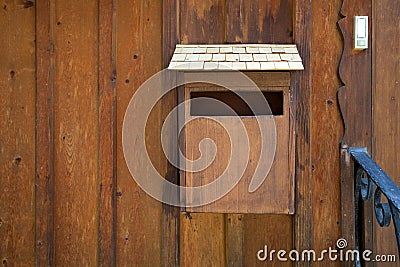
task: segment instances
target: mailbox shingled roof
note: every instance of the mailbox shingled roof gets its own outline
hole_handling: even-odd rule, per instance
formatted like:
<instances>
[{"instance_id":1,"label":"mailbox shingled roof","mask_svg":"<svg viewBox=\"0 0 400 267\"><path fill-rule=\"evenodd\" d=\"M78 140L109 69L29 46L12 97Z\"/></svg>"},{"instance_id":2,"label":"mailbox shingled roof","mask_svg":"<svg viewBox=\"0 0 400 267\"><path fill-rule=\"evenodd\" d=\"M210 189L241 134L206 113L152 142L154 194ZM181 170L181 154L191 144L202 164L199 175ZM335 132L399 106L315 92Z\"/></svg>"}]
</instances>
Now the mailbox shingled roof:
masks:
<instances>
[{"instance_id":1,"label":"mailbox shingled roof","mask_svg":"<svg viewBox=\"0 0 400 267\"><path fill-rule=\"evenodd\" d=\"M209 70L227 70L231 69L238 70L256 70L260 71L283 70L304 70L302 60L298 52L296 45L286 44L234 44L230 45L226 44L194 45L182 45L178 44L175 49L174 54L169 65L168 69L179 70L190 70L194 71Z\"/></svg>"}]
</instances>

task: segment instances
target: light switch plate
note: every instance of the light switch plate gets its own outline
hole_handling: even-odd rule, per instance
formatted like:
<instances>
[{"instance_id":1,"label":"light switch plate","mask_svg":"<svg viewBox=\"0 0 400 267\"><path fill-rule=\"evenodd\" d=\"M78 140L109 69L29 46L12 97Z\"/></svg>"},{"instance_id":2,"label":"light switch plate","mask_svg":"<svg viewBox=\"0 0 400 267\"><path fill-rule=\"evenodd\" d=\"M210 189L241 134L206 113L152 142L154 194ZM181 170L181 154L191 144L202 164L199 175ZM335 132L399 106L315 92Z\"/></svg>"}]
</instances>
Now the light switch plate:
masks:
<instances>
[{"instance_id":1,"label":"light switch plate","mask_svg":"<svg viewBox=\"0 0 400 267\"><path fill-rule=\"evenodd\" d=\"M368 48L368 16L355 16L354 19L354 49L359 50L363 50Z\"/></svg>"}]
</instances>

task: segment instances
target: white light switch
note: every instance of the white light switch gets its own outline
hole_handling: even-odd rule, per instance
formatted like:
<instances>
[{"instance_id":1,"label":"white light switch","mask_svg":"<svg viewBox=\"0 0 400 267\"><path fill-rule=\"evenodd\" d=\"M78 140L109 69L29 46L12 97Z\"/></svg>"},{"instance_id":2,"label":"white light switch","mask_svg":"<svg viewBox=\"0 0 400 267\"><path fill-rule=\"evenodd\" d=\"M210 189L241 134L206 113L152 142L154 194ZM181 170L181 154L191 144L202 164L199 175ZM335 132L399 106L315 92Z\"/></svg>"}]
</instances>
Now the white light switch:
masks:
<instances>
[{"instance_id":1,"label":"white light switch","mask_svg":"<svg viewBox=\"0 0 400 267\"><path fill-rule=\"evenodd\" d=\"M358 49L360 50L367 49L368 47L368 16L355 16L354 19L354 49Z\"/></svg>"}]
</instances>

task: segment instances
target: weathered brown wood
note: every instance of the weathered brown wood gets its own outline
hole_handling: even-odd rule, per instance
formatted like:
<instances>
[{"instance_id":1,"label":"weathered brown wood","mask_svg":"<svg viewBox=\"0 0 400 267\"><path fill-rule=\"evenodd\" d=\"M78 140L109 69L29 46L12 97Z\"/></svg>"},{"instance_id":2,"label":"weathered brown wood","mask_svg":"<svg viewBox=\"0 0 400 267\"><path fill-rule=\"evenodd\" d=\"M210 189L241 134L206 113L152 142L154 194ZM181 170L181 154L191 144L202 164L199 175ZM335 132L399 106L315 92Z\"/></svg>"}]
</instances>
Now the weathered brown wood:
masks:
<instances>
[{"instance_id":1,"label":"weathered brown wood","mask_svg":"<svg viewBox=\"0 0 400 267\"><path fill-rule=\"evenodd\" d=\"M356 237L355 222L356 220L354 211L356 207L355 202L355 197L351 198L350 195L354 196L355 188L354 183L348 183L349 177L354 177L354 162L351 157L346 148L342 148L341 151L341 160L340 164L341 168L341 192L340 190L341 198L341 237L346 239L348 243L348 247L352 249L356 247ZM353 262L342 262L342 266L353 266Z\"/></svg>"},{"instance_id":2,"label":"weathered brown wood","mask_svg":"<svg viewBox=\"0 0 400 267\"><path fill-rule=\"evenodd\" d=\"M289 260L286 262L278 260L275 252L271 262L270 257L264 261L260 261L257 257L257 252L267 246L269 251L274 250L278 251L282 249L288 252L293 249L293 241L292 237L293 229L293 216L287 215L266 215L268 214L259 215L247 214L244 219L245 228L244 241L244 249L245 257L244 266L293 266L293 262ZM284 256L288 258L288 254Z\"/></svg>"},{"instance_id":3,"label":"weathered brown wood","mask_svg":"<svg viewBox=\"0 0 400 267\"><path fill-rule=\"evenodd\" d=\"M117 75L116 92L117 118L116 122L117 134L117 188L116 201L117 207L116 266L160 266L162 262L161 258L162 222L162 207L161 203L147 195L133 180L127 168L122 150L122 124L127 106L133 94L144 81L161 69L162 65L162 1L153 1L147 0L143 1L130 0L128 1L116 1L116 71ZM146 146L149 141L148 148L149 153L161 154L159 146L152 142L152 140L159 140L159 134L160 115L158 118L149 120L149 133L146 137Z\"/></svg>"},{"instance_id":4,"label":"weathered brown wood","mask_svg":"<svg viewBox=\"0 0 400 267\"><path fill-rule=\"evenodd\" d=\"M181 215L181 230L180 234L181 256L181 266L226 266L225 235L225 217L221 214L192 213L194 214L185 213Z\"/></svg>"},{"instance_id":5,"label":"weathered brown wood","mask_svg":"<svg viewBox=\"0 0 400 267\"><path fill-rule=\"evenodd\" d=\"M225 236L223 232L225 219L223 214L195 214L191 220L181 218L180 227L180 261L182 266L205 266L214 264L219 265L224 265L226 260L225 255ZM178 9L179 13L179 35L180 43L186 44L205 43L225 43L225 0L215 0L201 1L189 0L187 1L179 1L179 5ZM197 229L202 229L198 232L194 232L193 225L196 225ZM193 257L194 252L199 257ZM206 254L210 254L209 258ZM212 243L217 245L211 245Z\"/></svg>"},{"instance_id":6,"label":"weathered brown wood","mask_svg":"<svg viewBox=\"0 0 400 267\"><path fill-rule=\"evenodd\" d=\"M244 214L226 214L226 233L225 242L226 250L227 266L244 266L244 253L245 249L244 242Z\"/></svg>"},{"instance_id":7,"label":"weathered brown wood","mask_svg":"<svg viewBox=\"0 0 400 267\"><path fill-rule=\"evenodd\" d=\"M357 146L366 147L370 152L371 146L372 127L371 84L371 49L360 51L353 50L353 28L354 23L353 16L361 14L371 16L371 1L351 1L343 0L340 12L341 19L338 22L343 41L343 50L339 67L339 74L343 86L338 89L338 99L345 129L341 142L342 152L340 168L341 168L341 236L347 240L349 248L355 248L355 222L354 197L353 189L354 187L353 164L349 163L349 158L345 149L352 146ZM373 251L375 250L370 239L363 246ZM367 236L372 234L372 227L367 227L364 232ZM352 266L350 262L344 262L343 265L348 266ZM370 222L372 218L368 215L365 219ZM363 209L366 211L372 207L370 206Z\"/></svg>"},{"instance_id":8,"label":"weathered brown wood","mask_svg":"<svg viewBox=\"0 0 400 267\"><path fill-rule=\"evenodd\" d=\"M54 206L54 163L52 159L54 158L53 139L53 114L54 69L54 42L53 38L54 24L54 3L49 1L40 1L36 3L36 103L36 127L37 131L36 138L36 186L35 190L36 204L35 234L36 238L35 251L35 264L38 266L49 266L53 265L54 259L54 224L53 220Z\"/></svg>"},{"instance_id":9,"label":"weathered brown wood","mask_svg":"<svg viewBox=\"0 0 400 267\"><path fill-rule=\"evenodd\" d=\"M370 1L345 1L342 12L346 17L341 23L344 40L344 50L340 72L345 86L338 92L347 131L342 139L341 190L342 214L340 219L338 207L339 136L341 132L334 89L339 86L335 71L341 48L334 24L340 1L312 1L291 1L177 1L126 1L100 0L87 3L52 1L18 3L4 2L2 6L1 28L0 101L3 110L0 131L0 180L0 262L4 265L67 265L141 265L147 266L210 265L252 266L258 263L256 253L266 245L275 249L319 249L329 247L340 237L346 238L350 247L354 245L354 215L352 177L353 165L345 151L348 146L366 146L394 180L398 177L397 157L398 115L398 43L398 2L376 1L372 15ZM282 36L291 42L290 26L295 33L294 39L304 61L305 71L293 73L291 87L296 108L290 111L290 119L296 123L296 220L289 216L226 214L182 214L180 222L178 209L162 205L145 194L131 179L122 154L120 132L126 106L133 93L144 80L167 65L175 43L278 42ZM375 26L374 47L365 51L352 51L353 15L369 15ZM372 247L372 222L369 214L366 221L365 246L377 253L388 254L393 246L393 230L377 228L376 247ZM169 108L177 102L172 94L158 105L150 119L148 140L158 139L160 126ZM148 145L149 153L160 171L168 179L177 178L176 169L168 168L157 141ZM371 69L372 50L375 54L376 70ZM113 202L114 194L118 205L118 213ZM113 86L118 72L117 89ZM53 29L56 47L53 52ZM372 147L372 131L376 140ZM372 212L367 205L363 212ZM114 183L118 174L118 188ZM36 82L35 77L35 51L36 55ZM371 82L371 73L376 76ZM55 212L53 229L53 208Z\"/></svg>"},{"instance_id":10,"label":"weathered brown wood","mask_svg":"<svg viewBox=\"0 0 400 267\"><path fill-rule=\"evenodd\" d=\"M225 0L210 0L204 1L186 0L184 1L180 1L179 11L180 17L179 23L180 31L180 43L185 44L210 43L225 43Z\"/></svg>"},{"instance_id":11,"label":"weathered brown wood","mask_svg":"<svg viewBox=\"0 0 400 267\"><path fill-rule=\"evenodd\" d=\"M162 249L162 266L180 266L180 221L179 207L174 207L164 204L162 206L162 239L161 243ZM179 0L168 0L163 2L163 31L162 64L163 68L168 67L171 58L175 49L175 45L179 42ZM162 105L160 117L161 122L168 114L177 104L177 90L174 90L162 98ZM167 162L166 158L161 159L165 162L165 179L173 183L178 184L179 174L177 169ZM171 79L173 80L177 77L173 77L171 72ZM177 144L170 144L169 147ZM170 127L175 127L174 125L170 125Z\"/></svg>"},{"instance_id":12,"label":"weathered brown wood","mask_svg":"<svg viewBox=\"0 0 400 267\"><path fill-rule=\"evenodd\" d=\"M4 266L30 266L34 265L35 223L35 207L34 203L35 185L35 89L36 85L35 78L35 6L25 7L18 2L7 1L1 3L0 30L0 56L1 60L0 69L0 108L1 112L0 127L0 234L0 263Z\"/></svg>"},{"instance_id":13,"label":"weathered brown wood","mask_svg":"<svg viewBox=\"0 0 400 267\"><path fill-rule=\"evenodd\" d=\"M342 145L370 147L371 131L371 120L372 116L371 109L371 49L360 51L352 50L353 45L352 41L354 22L353 17L360 14L371 15L371 3L363 1L349 1L345 0L342 5L341 14L346 17L342 19L338 22L343 36L344 47L339 70L342 82L345 84L338 92L341 112L344 120L345 132L342 141Z\"/></svg>"},{"instance_id":14,"label":"weathered brown wood","mask_svg":"<svg viewBox=\"0 0 400 267\"><path fill-rule=\"evenodd\" d=\"M312 233L312 246L314 250L321 251L329 247L334 247L337 239L341 238L340 225L341 216L340 211L340 157L339 146L343 131L343 127L337 101L337 90L340 84L337 73L341 52L341 38L336 26L337 18L341 4L339 0L333 1L325 0L312 3L312 8L312 64L312 90L311 99L312 129L311 133L312 147L312 217L313 224ZM326 258L320 264L329 266L340 265L339 261L335 263Z\"/></svg>"},{"instance_id":15,"label":"weathered brown wood","mask_svg":"<svg viewBox=\"0 0 400 267\"><path fill-rule=\"evenodd\" d=\"M179 32L180 28L179 27L179 19L180 15L179 10L179 4L180 4L179 0L167 0L163 2L163 41L162 46L163 44L163 68L169 67L168 66L175 49L175 45L179 43L180 39Z\"/></svg>"},{"instance_id":16,"label":"weathered brown wood","mask_svg":"<svg viewBox=\"0 0 400 267\"><path fill-rule=\"evenodd\" d=\"M294 1L294 41L296 44L300 55L303 60L304 71L294 72L291 76L291 88L293 91L293 100L296 104L293 114L295 121L296 143L296 162L295 166L296 180L296 211L293 224L295 236L294 247L299 250L312 249L312 229L313 225L312 218L312 197L311 193L312 189L311 146L311 102L312 80L311 58L312 38L312 6L309 1L299 0ZM297 262L296 266L308 266L309 262Z\"/></svg>"},{"instance_id":17,"label":"weathered brown wood","mask_svg":"<svg viewBox=\"0 0 400 267\"><path fill-rule=\"evenodd\" d=\"M349 182L349 177L354 176L354 163L351 159L347 149L349 148L346 144L344 147L341 147L341 161L340 165L341 171L341 235L345 237L350 247L355 247L356 245L355 214L354 210L355 206L355 201L354 197L349 197L354 194L354 183ZM338 67L339 77L341 82L341 86L338 91L338 98L340 109L342 104L339 97L340 91L343 90L345 85L343 80L343 76L340 71L343 61L348 60L343 58L344 50L346 46L344 41L348 33L345 29L342 21L346 16L342 14L343 10L343 6L346 0L343 0L341 9L339 13L338 29L342 37L342 54L340 62ZM342 266L351 266L351 263L347 262L342 264Z\"/></svg>"},{"instance_id":18,"label":"weathered brown wood","mask_svg":"<svg viewBox=\"0 0 400 267\"><path fill-rule=\"evenodd\" d=\"M275 154L273 151L274 147L263 144L267 154L274 154L274 160L271 169L262 185L255 192L249 193L248 189L257 165L260 159L260 150L262 142L256 118L242 117L241 120L245 127L245 131L248 136L250 153L245 172L236 186L226 195L214 202L204 206L196 207L186 207L187 211L193 212L248 213L279 213L284 214L293 213L293 191L293 180L291 174L289 159L293 158L289 154L290 141L289 122L289 87L270 87L260 87L262 91L283 92L283 116L274 116L277 140ZM230 162L241 157L244 161L246 157L245 148L236 154L231 154L232 143L241 142L237 140L230 140L227 130L214 121L204 118L197 118L187 124L185 128L185 153L188 159L194 160L200 157L200 153L198 147L201 140L208 137L213 140L217 146L216 157L209 167L202 171L190 172L190 166L186 166L189 170L186 174L186 187L203 186L210 183L222 175ZM206 85L185 88L185 99L189 101L191 93L198 92L206 93L218 91L223 92L227 90L221 87ZM226 127L232 127L237 123L238 117L221 117L220 119ZM229 176L234 177L240 177L240 168L230 170ZM187 121L191 120L189 104L186 104L185 116ZM267 81L265 77L258 75L259 80L253 79L256 84ZM188 194L185 199L189 204L195 201L192 196ZM267 84L274 85L274 76L270 75ZM268 135L276 133L266 131L266 140L272 140L273 137ZM261 117L257 119L268 121L271 117ZM287 75L287 83L289 83L289 75ZM207 153L202 156L211 157ZM241 140L247 137L240 136ZM240 87L242 91L246 87ZM214 192L206 192L210 195Z\"/></svg>"},{"instance_id":19,"label":"weathered brown wood","mask_svg":"<svg viewBox=\"0 0 400 267\"><path fill-rule=\"evenodd\" d=\"M264 0L258 1L234 0L226 1L226 41L229 43L293 43L293 0Z\"/></svg>"},{"instance_id":20,"label":"weathered brown wood","mask_svg":"<svg viewBox=\"0 0 400 267\"><path fill-rule=\"evenodd\" d=\"M290 72L277 72L242 72L247 76L254 81L256 81L257 86L262 87L286 87L290 86ZM204 73L198 72L186 72L184 75L185 79L192 80L199 77L206 78L217 79L222 72L208 72ZM224 81L224 85L237 88L243 86L240 81L234 80L228 80ZM204 83L190 83L185 85L185 87L190 88L194 88L200 85L204 86Z\"/></svg>"},{"instance_id":21,"label":"weathered brown wood","mask_svg":"<svg viewBox=\"0 0 400 267\"><path fill-rule=\"evenodd\" d=\"M53 102L54 70L53 66L54 62L52 27L51 22L52 7L49 1L44 1L36 4L36 80L36 126L37 130L36 139L36 188L35 192L36 196L35 241L35 263L39 265L51 265L53 261L54 244L53 229L53 204L54 182L53 161L52 163L53 153L52 139L53 137ZM40 12L41 16L37 16Z\"/></svg>"},{"instance_id":22,"label":"weathered brown wood","mask_svg":"<svg viewBox=\"0 0 400 267\"><path fill-rule=\"evenodd\" d=\"M116 173L115 165L116 159L116 125L115 120L116 116L115 93L116 70L115 67L115 19L116 13L114 9L115 4L113 0L99 0L99 47L98 60L99 100L99 169L100 173L99 212L99 266L115 266L116 260L115 256L116 248L116 238L115 234L116 230L116 207L115 203Z\"/></svg>"},{"instance_id":23,"label":"weathered brown wood","mask_svg":"<svg viewBox=\"0 0 400 267\"><path fill-rule=\"evenodd\" d=\"M54 152L55 192L54 199L55 265L98 265L98 216L99 180L98 147L99 143L98 106L98 33L98 2L70 2L56 1L54 13L55 18L54 33L55 70L54 79Z\"/></svg>"},{"instance_id":24,"label":"weathered brown wood","mask_svg":"<svg viewBox=\"0 0 400 267\"><path fill-rule=\"evenodd\" d=\"M373 34L371 37L373 41L373 73L374 77L373 84L373 141L372 154L374 159L397 184L400 184L400 145L399 141L400 131L400 81L399 77L400 73L400 1L373 1ZM396 241L394 231L393 220L389 228L383 228L379 227L374 218L376 238L376 254L388 254L397 255ZM399 262L389 264L392 266L400 266ZM384 262L376 265L379 266L385 266Z\"/></svg>"}]
</instances>

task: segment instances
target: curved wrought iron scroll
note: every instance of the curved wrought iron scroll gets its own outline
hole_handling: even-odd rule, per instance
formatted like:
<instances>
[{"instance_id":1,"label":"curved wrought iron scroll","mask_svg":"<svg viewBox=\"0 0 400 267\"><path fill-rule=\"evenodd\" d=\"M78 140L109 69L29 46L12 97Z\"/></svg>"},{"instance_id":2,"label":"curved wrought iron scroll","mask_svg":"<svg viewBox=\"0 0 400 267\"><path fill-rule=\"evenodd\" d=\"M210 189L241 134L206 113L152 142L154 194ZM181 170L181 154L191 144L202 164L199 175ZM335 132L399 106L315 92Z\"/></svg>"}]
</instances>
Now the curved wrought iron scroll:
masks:
<instances>
[{"instance_id":1,"label":"curved wrought iron scroll","mask_svg":"<svg viewBox=\"0 0 400 267\"><path fill-rule=\"evenodd\" d=\"M375 216L378 222L381 227L389 227L391 220L393 220L397 242L398 252L400 257L400 188L379 166L368 154L366 148L349 148L349 153L354 159L358 166L355 179L355 198L357 203L359 199L367 201L374 198L374 206ZM382 202L382 194L386 197L387 202ZM376 188L374 194L374 184Z\"/></svg>"}]
</instances>

